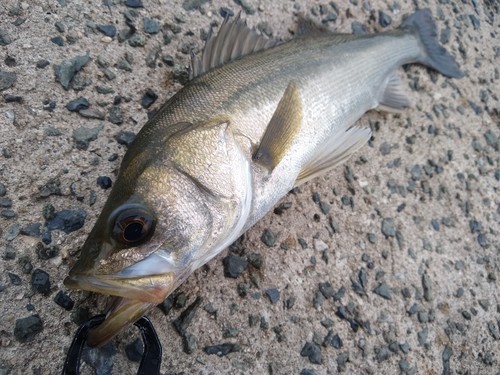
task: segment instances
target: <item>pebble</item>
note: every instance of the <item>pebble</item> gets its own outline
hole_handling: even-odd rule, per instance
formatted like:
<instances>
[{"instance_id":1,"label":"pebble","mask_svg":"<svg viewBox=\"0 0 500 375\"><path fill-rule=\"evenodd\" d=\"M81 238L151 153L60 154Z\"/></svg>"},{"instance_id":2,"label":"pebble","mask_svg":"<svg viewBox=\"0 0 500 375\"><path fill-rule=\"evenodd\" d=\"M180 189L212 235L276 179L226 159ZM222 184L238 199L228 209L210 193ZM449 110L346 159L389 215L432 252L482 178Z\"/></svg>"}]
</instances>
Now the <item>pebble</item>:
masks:
<instances>
[{"instance_id":1,"label":"pebble","mask_svg":"<svg viewBox=\"0 0 500 375\"><path fill-rule=\"evenodd\" d=\"M389 26L391 24L392 20L392 18L387 14L379 10L378 13L378 22L380 26L385 27Z\"/></svg>"},{"instance_id":2,"label":"pebble","mask_svg":"<svg viewBox=\"0 0 500 375\"><path fill-rule=\"evenodd\" d=\"M267 296L272 304L274 304L278 302L280 298L280 291L276 288L270 288L265 291L266 296Z\"/></svg>"},{"instance_id":3,"label":"pebble","mask_svg":"<svg viewBox=\"0 0 500 375\"><path fill-rule=\"evenodd\" d=\"M114 104L108 114L108 121L116 125L120 125L123 123L124 119L124 115L119 106L115 105Z\"/></svg>"},{"instance_id":4,"label":"pebble","mask_svg":"<svg viewBox=\"0 0 500 375\"><path fill-rule=\"evenodd\" d=\"M42 224L38 223L31 223L24 226L21 230L21 234L25 236L38 237L42 235L41 227L42 229Z\"/></svg>"},{"instance_id":5,"label":"pebble","mask_svg":"<svg viewBox=\"0 0 500 375\"><path fill-rule=\"evenodd\" d=\"M14 223L9 226L6 231L4 237L7 241L11 241L16 238L19 235L20 231L20 225L16 223Z\"/></svg>"},{"instance_id":6,"label":"pebble","mask_svg":"<svg viewBox=\"0 0 500 375\"><path fill-rule=\"evenodd\" d=\"M299 375L315 375L314 371L311 369L306 368L302 369Z\"/></svg>"},{"instance_id":7,"label":"pebble","mask_svg":"<svg viewBox=\"0 0 500 375\"><path fill-rule=\"evenodd\" d=\"M5 249L3 256L3 259L6 260L11 260L15 259L16 255L16 250L12 245L8 244L6 244Z\"/></svg>"},{"instance_id":8,"label":"pebble","mask_svg":"<svg viewBox=\"0 0 500 375\"><path fill-rule=\"evenodd\" d=\"M64 46L64 39L60 36L55 36L57 37L50 38L50 41L54 44L58 45L59 46Z\"/></svg>"},{"instance_id":9,"label":"pebble","mask_svg":"<svg viewBox=\"0 0 500 375\"><path fill-rule=\"evenodd\" d=\"M320 252L328 250L328 245L323 241L319 239L314 239L313 242L313 246L316 251Z\"/></svg>"},{"instance_id":10,"label":"pebble","mask_svg":"<svg viewBox=\"0 0 500 375\"><path fill-rule=\"evenodd\" d=\"M223 259L224 271L224 276L231 278L237 278L247 269L248 265L247 260L239 256L232 254L230 254Z\"/></svg>"},{"instance_id":11,"label":"pebble","mask_svg":"<svg viewBox=\"0 0 500 375\"><path fill-rule=\"evenodd\" d=\"M182 6L186 11L197 10L199 10L203 4L207 2L209 0L184 0Z\"/></svg>"},{"instance_id":12,"label":"pebble","mask_svg":"<svg viewBox=\"0 0 500 375\"><path fill-rule=\"evenodd\" d=\"M256 10L255 8L249 1L245 0L233 0L236 4L242 7L246 14L251 15L255 14Z\"/></svg>"},{"instance_id":13,"label":"pebble","mask_svg":"<svg viewBox=\"0 0 500 375\"><path fill-rule=\"evenodd\" d=\"M14 274L15 273L8 272L9 279L12 285L14 285L18 286L22 284L22 280L21 279L18 275Z\"/></svg>"},{"instance_id":14,"label":"pebble","mask_svg":"<svg viewBox=\"0 0 500 375\"><path fill-rule=\"evenodd\" d=\"M271 247L275 246L275 245L277 241L276 235L269 229L265 229L262 234L261 236L261 240L266 246Z\"/></svg>"},{"instance_id":15,"label":"pebble","mask_svg":"<svg viewBox=\"0 0 500 375\"><path fill-rule=\"evenodd\" d=\"M433 300L432 285L432 283L430 278L425 272L422 276L422 285L424 293L424 299L429 302Z\"/></svg>"},{"instance_id":16,"label":"pebble","mask_svg":"<svg viewBox=\"0 0 500 375\"><path fill-rule=\"evenodd\" d=\"M58 246L52 246L48 247L43 245L43 243L38 243L37 246L36 251L37 255L40 260L48 260L54 258L60 254L60 251Z\"/></svg>"},{"instance_id":17,"label":"pebble","mask_svg":"<svg viewBox=\"0 0 500 375\"><path fill-rule=\"evenodd\" d=\"M185 85L189 80L189 73L187 69L183 66L179 64L174 64L174 66L172 72L173 78L174 80L182 85Z\"/></svg>"},{"instance_id":18,"label":"pebble","mask_svg":"<svg viewBox=\"0 0 500 375\"><path fill-rule=\"evenodd\" d=\"M12 102L21 103L23 99L23 97L22 96L7 94L5 94L4 97L4 101L7 103L14 103Z\"/></svg>"},{"instance_id":19,"label":"pebble","mask_svg":"<svg viewBox=\"0 0 500 375\"><path fill-rule=\"evenodd\" d=\"M160 31L161 25L159 20L154 19L147 17L145 17L143 21L143 26L144 32L148 33L149 34L156 34Z\"/></svg>"},{"instance_id":20,"label":"pebble","mask_svg":"<svg viewBox=\"0 0 500 375\"><path fill-rule=\"evenodd\" d=\"M183 351L187 354L192 354L197 348L197 337L193 335L188 333L183 336Z\"/></svg>"},{"instance_id":21,"label":"pebble","mask_svg":"<svg viewBox=\"0 0 500 375\"><path fill-rule=\"evenodd\" d=\"M35 269L32 275L31 282L32 288L37 292L42 294L46 296L50 294L51 283L50 282L49 274L44 271L40 269Z\"/></svg>"},{"instance_id":22,"label":"pebble","mask_svg":"<svg viewBox=\"0 0 500 375\"><path fill-rule=\"evenodd\" d=\"M72 310L74 306L74 302L64 291L60 290L56 295L54 298L54 302L58 305L63 308L67 311L71 311Z\"/></svg>"},{"instance_id":23,"label":"pebble","mask_svg":"<svg viewBox=\"0 0 500 375\"><path fill-rule=\"evenodd\" d=\"M225 356L230 353L235 352L239 352L241 348L237 345L232 343L224 343L222 344L210 346L206 346L204 349L204 352L209 355L217 355L220 357Z\"/></svg>"},{"instance_id":24,"label":"pebble","mask_svg":"<svg viewBox=\"0 0 500 375\"><path fill-rule=\"evenodd\" d=\"M142 107L147 109L148 108L156 101L158 97L156 93L150 89L147 89L147 90L144 94L141 100L141 103Z\"/></svg>"},{"instance_id":25,"label":"pebble","mask_svg":"<svg viewBox=\"0 0 500 375\"><path fill-rule=\"evenodd\" d=\"M143 47L146 43L146 37L142 34L138 33L134 33L128 40L128 44L132 47Z\"/></svg>"},{"instance_id":26,"label":"pebble","mask_svg":"<svg viewBox=\"0 0 500 375\"><path fill-rule=\"evenodd\" d=\"M338 334L334 334L333 330L329 330L323 341L323 346L325 346L329 345L335 348L335 349L339 349L343 347L343 342L339 336Z\"/></svg>"},{"instance_id":27,"label":"pebble","mask_svg":"<svg viewBox=\"0 0 500 375\"><path fill-rule=\"evenodd\" d=\"M374 293L384 298L384 299L391 300L391 294L390 289L387 284L383 283L381 283L374 289L373 290Z\"/></svg>"},{"instance_id":28,"label":"pebble","mask_svg":"<svg viewBox=\"0 0 500 375\"><path fill-rule=\"evenodd\" d=\"M77 72L78 72L89 62L90 58L88 54L77 56L69 60L64 60L60 65L55 65L54 70L57 82L61 84L65 90L68 90Z\"/></svg>"},{"instance_id":29,"label":"pebble","mask_svg":"<svg viewBox=\"0 0 500 375\"><path fill-rule=\"evenodd\" d=\"M83 109L88 109L89 107L89 102L87 98L83 97L79 97L79 98L72 100L66 104L66 108L70 111L73 112L77 112Z\"/></svg>"},{"instance_id":30,"label":"pebble","mask_svg":"<svg viewBox=\"0 0 500 375\"><path fill-rule=\"evenodd\" d=\"M125 353L128 359L133 362L140 362L144 352L144 345L141 339L138 338L131 343L125 346Z\"/></svg>"},{"instance_id":31,"label":"pebble","mask_svg":"<svg viewBox=\"0 0 500 375\"><path fill-rule=\"evenodd\" d=\"M126 0L125 3L126 6L132 8L143 8L143 5L142 0Z\"/></svg>"},{"instance_id":32,"label":"pebble","mask_svg":"<svg viewBox=\"0 0 500 375\"><path fill-rule=\"evenodd\" d=\"M94 119L103 120L105 119L105 113L96 109L83 109L79 111L78 112L82 117Z\"/></svg>"},{"instance_id":33,"label":"pebble","mask_svg":"<svg viewBox=\"0 0 500 375\"><path fill-rule=\"evenodd\" d=\"M76 148L82 150L87 150L89 146L90 142L96 140L98 136L100 131L102 130L102 126L98 126L93 128L89 128L81 126L73 131L73 139L75 143Z\"/></svg>"},{"instance_id":34,"label":"pebble","mask_svg":"<svg viewBox=\"0 0 500 375\"><path fill-rule=\"evenodd\" d=\"M396 232L393 219L391 218L384 218L382 222L381 230L383 234L387 237L394 237L396 233Z\"/></svg>"},{"instance_id":35,"label":"pebble","mask_svg":"<svg viewBox=\"0 0 500 375\"><path fill-rule=\"evenodd\" d=\"M0 70L0 91L6 90L7 89L13 86L17 79L17 77L16 73L3 71Z\"/></svg>"},{"instance_id":36,"label":"pebble","mask_svg":"<svg viewBox=\"0 0 500 375\"><path fill-rule=\"evenodd\" d=\"M109 38L114 38L117 32L115 25L111 24L100 24L102 25L97 25L97 30L106 36L111 37Z\"/></svg>"},{"instance_id":37,"label":"pebble","mask_svg":"<svg viewBox=\"0 0 500 375\"><path fill-rule=\"evenodd\" d=\"M324 297L328 299L329 298L334 297L332 296L336 293L335 292L332 286L329 282L319 283L319 290Z\"/></svg>"},{"instance_id":38,"label":"pebble","mask_svg":"<svg viewBox=\"0 0 500 375\"><path fill-rule=\"evenodd\" d=\"M1 197L0 200L0 207L5 208L11 208L12 206L12 199L8 197Z\"/></svg>"},{"instance_id":39,"label":"pebble","mask_svg":"<svg viewBox=\"0 0 500 375\"><path fill-rule=\"evenodd\" d=\"M77 230L83 227L87 214L85 210L81 208L73 210L63 210L55 213L53 218L47 222L46 226L49 231L56 230L61 230L68 234Z\"/></svg>"},{"instance_id":40,"label":"pebble","mask_svg":"<svg viewBox=\"0 0 500 375\"><path fill-rule=\"evenodd\" d=\"M43 328L43 323L38 315L34 315L25 318L17 319L15 323L14 336L19 342L24 343L32 340L38 333L42 332Z\"/></svg>"},{"instance_id":41,"label":"pebble","mask_svg":"<svg viewBox=\"0 0 500 375\"><path fill-rule=\"evenodd\" d=\"M170 294L163 302L157 305L158 308L166 315L168 314L173 307L174 303L174 295L172 294Z\"/></svg>"},{"instance_id":42,"label":"pebble","mask_svg":"<svg viewBox=\"0 0 500 375\"><path fill-rule=\"evenodd\" d=\"M338 355L336 359L337 365L337 371L340 372L345 372L346 368L346 364L349 360L349 352L343 352Z\"/></svg>"},{"instance_id":43,"label":"pebble","mask_svg":"<svg viewBox=\"0 0 500 375\"><path fill-rule=\"evenodd\" d=\"M99 176L96 181L98 186L105 190L106 190L112 187L112 181L110 177L106 176Z\"/></svg>"},{"instance_id":44,"label":"pebble","mask_svg":"<svg viewBox=\"0 0 500 375\"><path fill-rule=\"evenodd\" d=\"M367 26L357 21L353 21L355 22L352 22L351 27L352 33L355 35L359 35L366 34L368 33L368 29Z\"/></svg>"},{"instance_id":45,"label":"pebble","mask_svg":"<svg viewBox=\"0 0 500 375\"><path fill-rule=\"evenodd\" d=\"M7 191L6 186L2 183L0 183L0 197L2 197L6 195Z\"/></svg>"},{"instance_id":46,"label":"pebble","mask_svg":"<svg viewBox=\"0 0 500 375\"><path fill-rule=\"evenodd\" d=\"M51 63L48 60L44 59L39 59L36 64L36 68L41 69L43 69L47 67Z\"/></svg>"},{"instance_id":47,"label":"pebble","mask_svg":"<svg viewBox=\"0 0 500 375\"><path fill-rule=\"evenodd\" d=\"M173 321L173 324L180 336L184 336L186 333L186 331L202 301L201 297L197 297L195 301L184 310L180 315L180 316Z\"/></svg>"},{"instance_id":48,"label":"pebble","mask_svg":"<svg viewBox=\"0 0 500 375\"><path fill-rule=\"evenodd\" d=\"M322 362L321 352L320 348L317 344L310 342L306 342L300 353L300 355L304 357L308 357L309 361L314 364L321 364Z\"/></svg>"},{"instance_id":49,"label":"pebble","mask_svg":"<svg viewBox=\"0 0 500 375\"><path fill-rule=\"evenodd\" d=\"M391 352L387 346L381 346L383 347L375 348L376 358L376 360L380 363L389 359L391 355Z\"/></svg>"},{"instance_id":50,"label":"pebble","mask_svg":"<svg viewBox=\"0 0 500 375\"><path fill-rule=\"evenodd\" d=\"M120 144L128 146L133 142L136 136L137 135L133 132L129 131L119 131L115 137L115 140Z\"/></svg>"},{"instance_id":51,"label":"pebble","mask_svg":"<svg viewBox=\"0 0 500 375\"><path fill-rule=\"evenodd\" d=\"M0 46L5 46L11 43L12 43L12 39L5 28L0 28Z\"/></svg>"}]
</instances>

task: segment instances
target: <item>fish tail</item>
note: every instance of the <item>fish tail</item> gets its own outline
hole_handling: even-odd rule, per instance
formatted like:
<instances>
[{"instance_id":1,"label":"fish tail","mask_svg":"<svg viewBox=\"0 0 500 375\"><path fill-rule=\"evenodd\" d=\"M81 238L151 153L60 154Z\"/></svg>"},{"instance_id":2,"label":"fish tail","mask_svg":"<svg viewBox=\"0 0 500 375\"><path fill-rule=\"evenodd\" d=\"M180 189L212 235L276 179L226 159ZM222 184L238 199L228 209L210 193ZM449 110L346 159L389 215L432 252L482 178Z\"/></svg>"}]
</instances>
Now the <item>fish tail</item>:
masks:
<instances>
[{"instance_id":1,"label":"fish tail","mask_svg":"<svg viewBox=\"0 0 500 375\"><path fill-rule=\"evenodd\" d=\"M423 47L423 55L420 60L420 62L436 70L446 76L454 78L460 78L464 76L457 63L453 57L439 43L437 39L437 28L429 9L422 9L415 12L406 18L399 28L412 31L419 39Z\"/></svg>"}]
</instances>

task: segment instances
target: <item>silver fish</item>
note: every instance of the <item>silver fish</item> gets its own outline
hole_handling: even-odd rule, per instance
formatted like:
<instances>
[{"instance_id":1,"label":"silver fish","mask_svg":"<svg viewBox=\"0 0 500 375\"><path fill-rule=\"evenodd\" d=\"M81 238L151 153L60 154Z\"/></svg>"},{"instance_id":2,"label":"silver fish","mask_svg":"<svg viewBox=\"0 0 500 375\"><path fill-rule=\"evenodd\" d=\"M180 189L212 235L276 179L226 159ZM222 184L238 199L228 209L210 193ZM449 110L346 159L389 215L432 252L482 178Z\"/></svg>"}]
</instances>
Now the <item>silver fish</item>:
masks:
<instances>
[{"instance_id":1,"label":"silver fish","mask_svg":"<svg viewBox=\"0 0 500 375\"><path fill-rule=\"evenodd\" d=\"M437 43L435 26L430 10L420 10L407 17L399 29L383 33L359 36L310 31L288 42L279 44L258 34L237 17L233 22L225 21L216 37L210 36L200 59L193 57L191 80L146 123L125 155L117 180L103 210L82 249L80 258L64 281L68 288L87 290L117 296L105 322L93 330L89 339L90 344L102 344L161 302L196 269L210 260L234 241L275 205L290 189L327 171L346 159L370 139L371 129L356 122L367 111L377 108L401 110L410 105L396 70L404 64L421 63L447 76L459 78L463 75L454 59Z\"/></svg>"}]
</instances>

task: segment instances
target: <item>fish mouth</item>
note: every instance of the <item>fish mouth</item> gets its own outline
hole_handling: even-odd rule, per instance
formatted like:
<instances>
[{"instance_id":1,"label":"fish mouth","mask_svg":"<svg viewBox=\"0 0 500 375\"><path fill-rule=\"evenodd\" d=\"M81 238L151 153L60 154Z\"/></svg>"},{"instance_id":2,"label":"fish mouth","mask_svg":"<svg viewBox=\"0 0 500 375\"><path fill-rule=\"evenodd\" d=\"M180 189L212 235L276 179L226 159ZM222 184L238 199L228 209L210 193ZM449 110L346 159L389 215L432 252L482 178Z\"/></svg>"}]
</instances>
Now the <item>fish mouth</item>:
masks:
<instances>
[{"instance_id":1,"label":"fish mouth","mask_svg":"<svg viewBox=\"0 0 500 375\"><path fill-rule=\"evenodd\" d=\"M102 346L108 342L123 329L132 324L165 299L171 292L175 284L175 278L174 273L169 272L164 274L137 277L133 278L126 278L114 275L101 275L97 276L79 275L70 275L64 281L65 286L69 289L80 289L110 295L115 297L112 301L105 318L104 322L89 331L87 340L87 344L91 346Z\"/></svg>"}]
</instances>

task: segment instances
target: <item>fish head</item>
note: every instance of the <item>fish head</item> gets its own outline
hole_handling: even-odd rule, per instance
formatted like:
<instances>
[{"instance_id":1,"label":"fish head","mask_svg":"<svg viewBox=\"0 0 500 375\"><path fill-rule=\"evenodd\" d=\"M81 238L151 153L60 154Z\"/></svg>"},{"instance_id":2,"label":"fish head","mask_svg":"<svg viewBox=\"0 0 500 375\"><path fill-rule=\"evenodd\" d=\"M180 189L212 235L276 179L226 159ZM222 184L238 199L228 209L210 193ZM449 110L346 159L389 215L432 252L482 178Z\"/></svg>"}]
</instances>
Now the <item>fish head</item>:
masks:
<instances>
[{"instance_id":1,"label":"fish head","mask_svg":"<svg viewBox=\"0 0 500 375\"><path fill-rule=\"evenodd\" d=\"M115 296L105 321L91 331L88 340L89 345L103 345L122 329L135 321L165 299L193 270L193 258L209 241L212 224L212 214L209 206L193 180L168 163L162 156L137 152L133 158L126 156L121 170L108 199L94 227L83 245L79 259L70 271L64 282L69 289L80 289Z\"/></svg>"}]
</instances>

